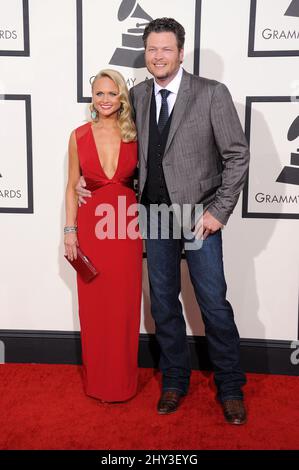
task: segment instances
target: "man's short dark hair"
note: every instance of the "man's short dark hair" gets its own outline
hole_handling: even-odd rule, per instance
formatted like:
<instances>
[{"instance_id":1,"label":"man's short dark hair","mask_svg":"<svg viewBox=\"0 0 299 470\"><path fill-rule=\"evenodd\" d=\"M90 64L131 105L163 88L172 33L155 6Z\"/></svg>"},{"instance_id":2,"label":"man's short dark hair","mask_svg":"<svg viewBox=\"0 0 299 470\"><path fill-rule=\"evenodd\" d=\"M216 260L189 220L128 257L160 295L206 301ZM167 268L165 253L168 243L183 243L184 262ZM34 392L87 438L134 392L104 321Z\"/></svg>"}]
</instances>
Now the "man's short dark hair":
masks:
<instances>
[{"instance_id":1,"label":"man's short dark hair","mask_svg":"<svg viewBox=\"0 0 299 470\"><path fill-rule=\"evenodd\" d=\"M158 18L151 21L146 27L143 36L144 47L146 48L147 43L147 39L150 33L153 32L159 33L160 32L171 32L175 34L177 41L178 49L180 50L184 47L185 37L185 31L183 26L174 19L172 18L162 17L164 18Z\"/></svg>"}]
</instances>

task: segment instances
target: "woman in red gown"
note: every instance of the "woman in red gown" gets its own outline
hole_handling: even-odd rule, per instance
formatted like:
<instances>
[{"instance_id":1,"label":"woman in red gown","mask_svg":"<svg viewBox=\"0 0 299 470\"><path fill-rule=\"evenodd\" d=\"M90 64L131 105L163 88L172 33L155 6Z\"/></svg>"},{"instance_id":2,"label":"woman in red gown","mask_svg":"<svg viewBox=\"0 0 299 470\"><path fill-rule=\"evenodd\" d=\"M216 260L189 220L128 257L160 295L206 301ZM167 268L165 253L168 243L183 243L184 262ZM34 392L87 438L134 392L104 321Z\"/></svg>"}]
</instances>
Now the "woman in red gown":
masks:
<instances>
[{"instance_id":1,"label":"woman in red gown","mask_svg":"<svg viewBox=\"0 0 299 470\"><path fill-rule=\"evenodd\" d=\"M77 245L99 271L99 275L89 283L85 283L78 274L77 278L83 366L83 378L86 394L105 402L125 401L135 396L137 387L137 360L140 318L142 266L142 241L138 231L136 197L133 188L133 178L137 163L136 129L132 117L127 88L123 77L115 70L104 70L95 77L92 83L92 120L71 133L69 145L69 176L66 194L65 252L70 260L77 257ZM84 176L88 188L93 194L86 204L79 207L75 187L80 175ZM127 209L131 206L132 211L127 215ZM130 234L126 233L130 226Z\"/></svg>"}]
</instances>

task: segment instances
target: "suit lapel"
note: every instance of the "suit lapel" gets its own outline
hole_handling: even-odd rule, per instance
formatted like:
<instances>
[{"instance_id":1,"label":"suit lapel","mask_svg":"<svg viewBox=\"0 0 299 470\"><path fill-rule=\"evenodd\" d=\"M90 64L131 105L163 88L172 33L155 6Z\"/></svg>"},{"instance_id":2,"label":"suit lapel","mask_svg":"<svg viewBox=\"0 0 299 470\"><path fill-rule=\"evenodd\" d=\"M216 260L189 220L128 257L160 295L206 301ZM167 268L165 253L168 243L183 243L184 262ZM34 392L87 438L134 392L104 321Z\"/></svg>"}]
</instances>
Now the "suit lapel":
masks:
<instances>
[{"instance_id":1,"label":"suit lapel","mask_svg":"<svg viewBox=\"0 0 299 470\"><path fill-rule=\"evenodd\" d=\"M141 119L141 131L140 136L142 152L145 161L147 161L148 150L149 134L149 123L150 113L151 101L153 85L153 79L149 79L146 83L146 88L145 93L142 100L141 111L142 118Z\"/></svg>"},{"instance_id":2,"label":"suit lapel","mask_svg":"<svg viewBox=\"0 0 299 470\"><path fill-rule=\"evenodd\" d=\"M167 155L167 152L178 128L184 115L190 101L190 81L189 74L184 70L180 86L174 108L173 109L173 114L170 128L167 142L164 154L164 159Z\"/></svg>"}]
</instances>

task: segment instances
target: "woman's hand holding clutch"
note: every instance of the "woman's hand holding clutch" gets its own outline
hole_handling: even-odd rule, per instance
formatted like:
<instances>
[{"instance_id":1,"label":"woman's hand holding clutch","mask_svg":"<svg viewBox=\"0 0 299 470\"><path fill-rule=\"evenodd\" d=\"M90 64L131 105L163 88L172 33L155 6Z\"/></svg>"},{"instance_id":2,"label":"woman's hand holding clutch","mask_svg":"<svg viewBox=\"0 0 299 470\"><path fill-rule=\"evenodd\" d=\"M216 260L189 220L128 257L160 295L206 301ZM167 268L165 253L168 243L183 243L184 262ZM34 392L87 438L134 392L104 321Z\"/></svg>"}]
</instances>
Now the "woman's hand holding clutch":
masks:
<instances>
[{"instance_id":1,"label":"woman's hand holding clutch","mask_svg":"<svg viewBox=\"0 0 299 470\"><path fill-rule=\"evenodd\" d=\"M79 245L77 235L78 234L74 231L70 232L66 232L64 235L64 239L65 253L69 260L73 261L73 259L77 259L77 248Z\"/></svg>"}]
</instances>

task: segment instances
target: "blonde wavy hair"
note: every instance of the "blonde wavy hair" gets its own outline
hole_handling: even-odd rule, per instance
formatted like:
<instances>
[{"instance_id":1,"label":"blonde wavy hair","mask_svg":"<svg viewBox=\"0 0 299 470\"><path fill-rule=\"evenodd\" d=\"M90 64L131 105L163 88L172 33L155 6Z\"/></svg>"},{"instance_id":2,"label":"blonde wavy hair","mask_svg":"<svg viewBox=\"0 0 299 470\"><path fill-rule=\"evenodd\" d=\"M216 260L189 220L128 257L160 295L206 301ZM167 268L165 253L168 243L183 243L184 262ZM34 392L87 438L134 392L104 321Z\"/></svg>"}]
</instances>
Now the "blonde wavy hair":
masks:
<instances>
[{"instance_id":1,"label":"blonde wavy hair","mask_svg":"<svg viewBox=\"0 0 299 470\"><path fill-rule=\"evenodd\" d=\"M100 71L97 75L92 78L91 84L92 90L94 84L96 80L103 77L107 77L111 79L117 86L119 90L120 97L121 107L118 113L118 124L120 128L122 140L126 142L136 141L137 137L137 133L135 124L132 115L132 107L129 98L129 94L127 86L123 77L118 71L111 69L105 69ZM97 115L95 119L92 119L93 122L98 122L99 116L97 111L91 103L90 108L91 112L95 111Z\"/></svg>"}]
</instances>

